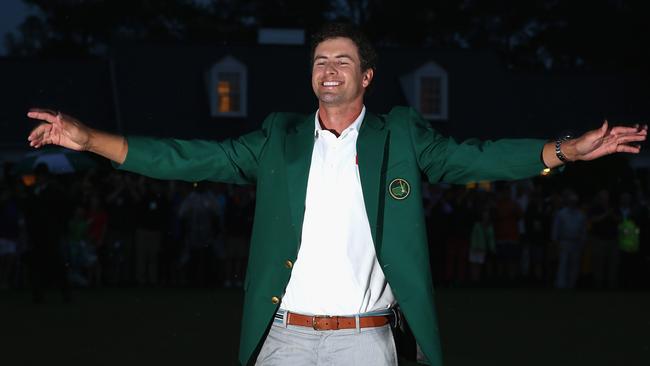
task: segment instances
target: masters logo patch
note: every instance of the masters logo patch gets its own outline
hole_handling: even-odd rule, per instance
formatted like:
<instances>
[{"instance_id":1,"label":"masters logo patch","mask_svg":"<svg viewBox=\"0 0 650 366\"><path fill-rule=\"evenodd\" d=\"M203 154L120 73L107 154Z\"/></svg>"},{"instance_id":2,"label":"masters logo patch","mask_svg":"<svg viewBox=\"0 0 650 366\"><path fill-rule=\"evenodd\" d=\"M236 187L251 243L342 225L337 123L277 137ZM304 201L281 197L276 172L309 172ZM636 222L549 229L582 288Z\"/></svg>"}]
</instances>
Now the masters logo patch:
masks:
<instances>
[{"instance_id":1,"label":"masters logo patch","mask_svg":"<svg viewBox=\"0 0 650 366\"><path fill-rule=\"evenodd\" d=\"M389 193L391 197L397 200L402 200L408 197L410 193L410 185L405 179L397 178L390 182L389 189Z\"/></svg>"}]
</instances>

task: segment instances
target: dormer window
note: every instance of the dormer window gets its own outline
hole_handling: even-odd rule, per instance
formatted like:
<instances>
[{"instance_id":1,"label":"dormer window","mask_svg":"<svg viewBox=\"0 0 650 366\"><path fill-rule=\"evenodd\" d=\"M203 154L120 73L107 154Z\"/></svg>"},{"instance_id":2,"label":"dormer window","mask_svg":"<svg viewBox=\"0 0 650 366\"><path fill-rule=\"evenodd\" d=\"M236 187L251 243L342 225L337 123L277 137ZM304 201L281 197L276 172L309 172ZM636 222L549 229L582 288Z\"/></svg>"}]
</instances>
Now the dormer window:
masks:
<instances>
[{"instance_id":1,"label":"dormer window","mask_svg":"<svg viewBox=\"0 0 650 366\"><path fill-rule=\"evenodd\" d=\"M246 89L247 81L247 73L246 66L229 55L215 64L210 70L208 79L209 87L209 93L210 111L212 117L246 117L247 113Z\"/></svg>"},{"instance_id":2,"label":"dormer window","mask_svg":"<svg viewBox=\"0 0 650 366\"><path fill-rule=\"evenodd\" d=\"M424 118L435 120L444 120L448 119L448 85L447 72L441 67L433 62L428 62L417 69L401 78L401 82L403 91L409 104L421 113Z\"/></svg>"}]
</instances>

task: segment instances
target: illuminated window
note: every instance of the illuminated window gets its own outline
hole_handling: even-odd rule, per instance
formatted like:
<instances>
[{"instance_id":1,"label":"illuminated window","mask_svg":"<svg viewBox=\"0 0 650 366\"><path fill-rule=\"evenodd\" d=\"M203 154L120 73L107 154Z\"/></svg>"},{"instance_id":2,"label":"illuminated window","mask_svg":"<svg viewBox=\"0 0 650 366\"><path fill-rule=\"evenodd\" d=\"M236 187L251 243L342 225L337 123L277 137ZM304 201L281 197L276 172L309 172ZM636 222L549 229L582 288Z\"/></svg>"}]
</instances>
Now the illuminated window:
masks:
<instances>
[{"instance_id":1,"label":"illuminated window","mask_svg":"<svg viewBox=\"0 0 650 366\"><path fill-rule=\"evenodd\" d=\"M246 95L247 75L246 66L231 56L227 56L212 66L207 75L207 80L209 93L210 113L212 117L246 117L247 107Z\"/></svg>"},{"instance_id":2,"label":"illuminated window","mask_svg":"<svg viewBox=\"0 0 650 366\"><path fill-rule=\"evenodd\" d=\"M241 103L240 102L241 95L240 80L240 76L238 73L228 72L218 73L217 92L218 101L217 99L218 110L220 113L235 112L240 112Z\"/></svg>"},{"instance_id":3,"label":"illuminated window","mask_svg":"<svg viewBox=\"0 0 650 366\"><path fill-rule=\"evenodd\" d=\"M404 95L411 106L420 112L424 118L432 120L448 120L448 78L446 70L431 60L418 68L407 74L403 75L400 79Z\"/></svg>"}]
</instances>

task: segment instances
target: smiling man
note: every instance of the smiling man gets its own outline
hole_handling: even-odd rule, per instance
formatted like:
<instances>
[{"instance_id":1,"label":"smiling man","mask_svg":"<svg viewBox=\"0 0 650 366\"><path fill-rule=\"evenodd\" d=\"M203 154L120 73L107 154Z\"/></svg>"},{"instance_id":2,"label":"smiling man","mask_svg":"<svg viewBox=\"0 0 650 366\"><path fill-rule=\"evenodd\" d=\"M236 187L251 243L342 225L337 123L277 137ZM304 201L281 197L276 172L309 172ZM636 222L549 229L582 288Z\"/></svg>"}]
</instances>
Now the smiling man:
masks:
<instances>
[{"instance_id":1,"label":"smiling man","mask_svg":"<svg viewBox=\"0 0 650 366\"><path fill-rule=\"evenodd\" d=\"M610 127L606 124L575 139L542 140L526 139L458 143L440 135L412 108L396 107L384 116L367 112L362 101L375 73L376 52L361 32L347 24L329 24L314 36L312 47L312 86L318 101L318 111L308 116L276 112L268 116L259 131L221 142L194 140L190 141L117 136L89 128L70 116L34 108L27 116L43 121L29 136L30 145L58 144L72 149L92 151L114 161L119 168L161 179L204 180L257 185L257 200L245 292L240 351L241 364L274 365L397 365L397 358L391 327L396 324L395 310L398 305L423 352L434 366L442 363L421 196L422 177L431 182L465 183L478 180L519 179L539 174L546 167L553 168L570 161L593 159L616 152L639 153L637 143L646 140L647 127Z\"/></svg>"}]
</instances>

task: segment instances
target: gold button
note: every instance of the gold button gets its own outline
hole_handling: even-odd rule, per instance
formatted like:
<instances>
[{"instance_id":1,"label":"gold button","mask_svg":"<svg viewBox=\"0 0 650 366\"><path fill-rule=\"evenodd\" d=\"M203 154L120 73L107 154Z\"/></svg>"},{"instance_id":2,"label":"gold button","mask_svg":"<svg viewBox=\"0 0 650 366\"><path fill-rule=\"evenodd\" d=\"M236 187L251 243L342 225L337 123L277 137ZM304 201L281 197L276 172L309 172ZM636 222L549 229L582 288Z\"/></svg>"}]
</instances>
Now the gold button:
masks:
<instances>
[{"instance_id":1,"label":"gold button","mask_svg":"<svg viewBox=\"0 0 650 366\"><path fill-rule=\"evenodd\" d=\"M285 262L285 266L287 269L291 269L293 266L293 262L290 260L286 260Z\"/></svg>"},{"instance_id":2,"label":"gold button","mask_svg":"<svg viewBox=\"0 0 650 366\"><path fill-rule=\"evenodd\" d=\"M274 296L271 298L271 302L274 304L278 304L280 301L280 299L278 297Z\"/></svg>"}]
</instances>

